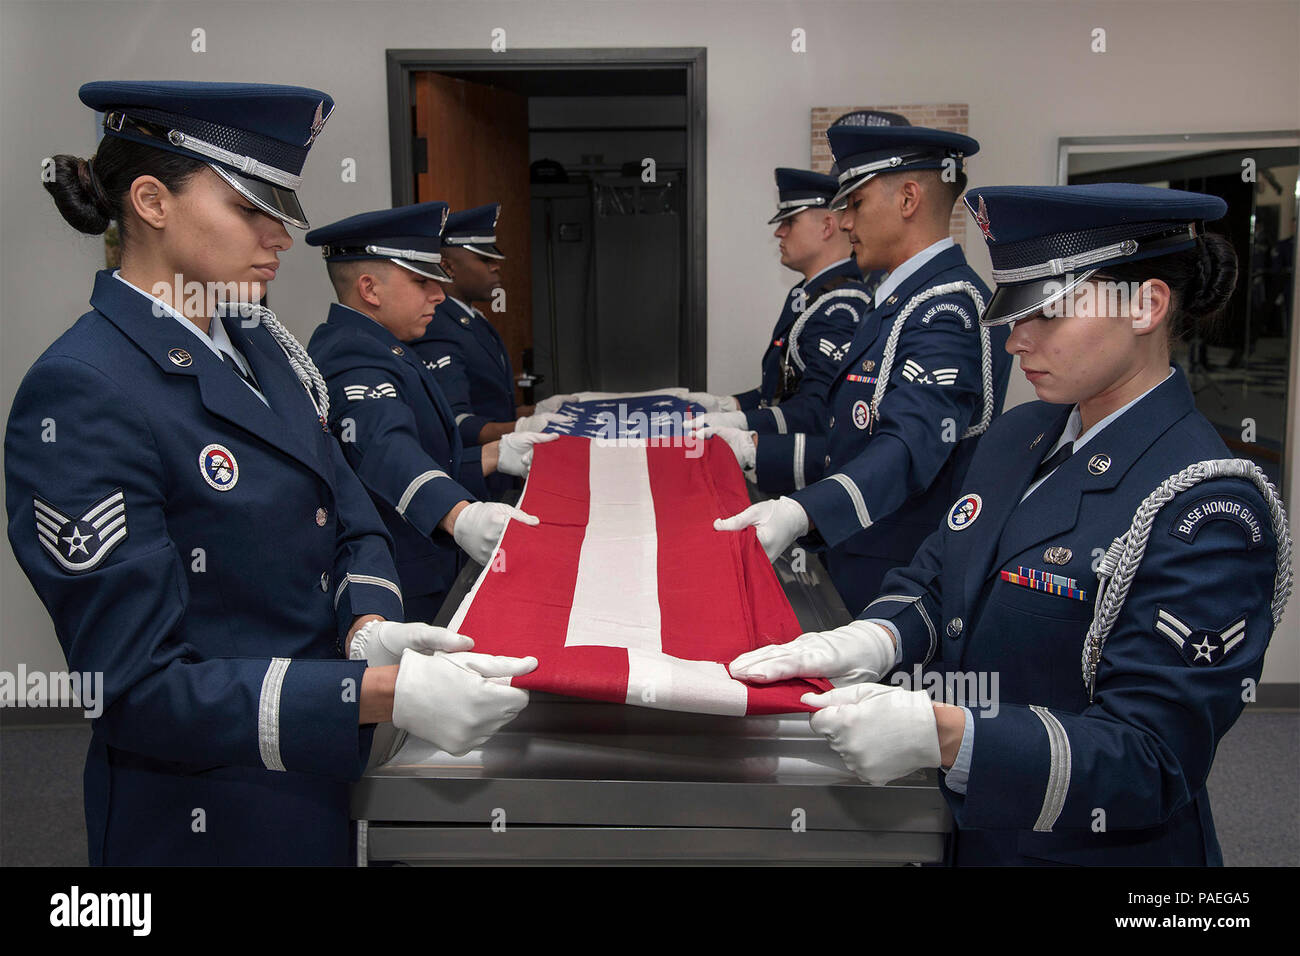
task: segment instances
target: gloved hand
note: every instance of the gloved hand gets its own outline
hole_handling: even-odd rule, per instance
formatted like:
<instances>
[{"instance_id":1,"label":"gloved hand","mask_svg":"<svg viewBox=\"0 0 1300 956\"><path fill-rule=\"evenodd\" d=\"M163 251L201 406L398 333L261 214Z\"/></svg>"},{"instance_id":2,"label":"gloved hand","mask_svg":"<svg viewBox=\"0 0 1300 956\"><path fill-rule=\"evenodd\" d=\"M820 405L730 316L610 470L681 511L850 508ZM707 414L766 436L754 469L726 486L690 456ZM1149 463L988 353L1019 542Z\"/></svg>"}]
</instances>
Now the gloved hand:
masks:
<instances>
[{"instance_id":1,"label":"gloved hand","mask_svg":"<svg viewBox=\"0 0 1300 956\"><path fill-rule=\"evenodd\" d=\"M515 426L515 433L533 433L542 432L549 424L556 423L566 425L571 425L577 420L575 416L562 414L555 412L540 412L532 415L519 418Z\"/></svg>"},{"instance_id":2,"label":"gloved hand","mask_svg":"<svg viewBox=\"0 0 1300 956\"><path fill-rule=\"evenodd\" d=\"M809 523L807 514L797 502L783 495L780 499L763 501L752 505L736 515L723 519L715 519L714 530L725 531L738 531L751 525L756 528L759 540L769 560L774 562L797 538L808 533Z\"/></svg>"},{"instance_id":3,"label":"gloved hand","mask_svg":"<svg viewBox=\"0 0 1300 956\"><path fill-rule=\"evenodd\" d=\"M689 422L688 427L693 431L698 431L707 427L728 427L740 429L747 428L747 420L746 413L741 411L731 411L729 412L709 412L702 415L697 415Z\"/></svg>"},{"instance_id":4,"label":"gloved hand","mask_svg":"<svg viewBox=\"0 0 1300 956\"><path fill-rule=\"evenodd\" d=\"M499 445L497 470L503 473L520 477L527 477L533 460L533 447L537 444L550 442L560 437L559 433L527 432L517 432L501 436Z\"/></svg>"},{"instance_id":5,"label":"gloved hand","mask_svg":"<svg viewBox=\"0 0 1300 956\"><path fill-rule=\"evenodd\" d=\"M529 673L538 666L535 657L517 658L460 652L425 655L409 647L402 655L395 685L392 723L396 726L432 743L454 756L461 756L480 745L511 720L528 704L528 691L509 686L508 679Z\"/></svg>"},{"instance_id":6,"label":"gloved hand","mask_svg":"<svg viewBox=\"0 0 1300 956\"><path fill-rule=\"evenodd\" d=\"M741 655L731 662L729 669L732 677L763 683L795 677L816 677L833 679L837 686L868 681L879 681L894 665L896 655L894 639L886 628L870 621L856 620L831 631L806 633L787 643L765 646Z\"/></svg>"},{"instance_id":7,"label":"gloved hand","mask_svg":"<svg viewBox=\"0 0 1300 956\"><path fill-rule=\"evenodd\" d=\"M895 685L862 683L819 694L805 694L801 699L804 703L821 708L810 719L811 729L826 736L831 748L837 752L851 771L867 783L878 786L920 769L940 766L941 758L937 724L931 700L925 690L911 691Z\"/></svg>"},{"instance_id":8,"label":"gloved hand","mask_svg":"<svg viewBox=\"0 0 1300 956\"><path fill-rule=\"evenodd\" d=\"M730 395L720 396L705 392L688 392L685 396L686 400L703 406L706 412L736 412L740 410L735 397Z\"/></svg>"},{"instance_id":9,"label":"gloved hand","mask_svg":"<svg viewBox=\"0 0 1300 956\"><path fill-rule=\"evenodd\" d=\"M709 426L693 431L689 436L693 438L706 439L716 436L723 439L734 453L741 468L745 471L753 471L756 463L756 445L754 440L755 432L729 427L719 427Z\"/></svg>"},{"instance_id":10,"label":"gloved hand","mask_svg":"<svg viewBox=\"0 0 1300 956\"><path fill-rule=\"evenodd\" d=\"M457 545L479 564L486 566L510 519L517 520L529 525L539 525L539 519L512 506L498 502L472 502L457 515L453 530L453 537Z\"/></svg>"},{"instance_id":11,"label":"gloved hand","mask_svg":"<svg viewBox=\"0 0 1300 956\"><path fill-rule=\"evenodd\" d=\"M550 397L536 403L534 407L534 414L541 413L552 413L557 411L563 404L570 403L575 403L581 400L577 394L558 394Z\"/></svg>"},{"instance_id":12,"label":"gloved hand","mask_svg":"<svg viewBox=\"0 0 1300 956\"><path fill-rule=\"evenodd\" d=\"M418 622L402 623L387 621L369 621L352 636L350 659L357 660L365 659L371 668L397 664L407 647L421 653L468 651L475 645L472 639L443 628Z\"/></svg>"}]
</instances>

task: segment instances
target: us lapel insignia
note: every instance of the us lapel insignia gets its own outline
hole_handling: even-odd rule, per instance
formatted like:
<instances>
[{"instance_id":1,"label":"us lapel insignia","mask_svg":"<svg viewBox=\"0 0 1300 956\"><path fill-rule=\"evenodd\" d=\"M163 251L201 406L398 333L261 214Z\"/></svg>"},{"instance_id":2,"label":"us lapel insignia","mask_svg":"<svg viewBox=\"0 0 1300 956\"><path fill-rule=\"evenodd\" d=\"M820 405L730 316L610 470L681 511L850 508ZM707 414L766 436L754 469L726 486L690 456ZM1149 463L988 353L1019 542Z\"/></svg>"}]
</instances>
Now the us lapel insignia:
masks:
<instances>
[{"instance_id":1,"label":"us lapel insignia","mask_svg":"<svg viewBox=\"0 0 1300 956\"><path fill-rule=\"evenodd\" d=\"M391 347L392 353L398 356L404 355L404 349L400 346L395 345Z\"/></svg>"},{"instance_id":2,"label":"us lapel insignia","mask_svg":"<svg viewBox=\"0 0 1300 956\"><path fill-rule=\"evenodd\" d=\"M1046 549L1044 553L1044 560L1050 563L1058 565L1066 565L1072 558L1072 550L1066 547L1054 546Z\"/></svg>"},{"instance_id":3,"label":"us lapel insignia","mask_svg":"<svg viewBox=\"0 0 1300 956\"><path fill-rule=\"evenodd\" d=\"M68 517L39 495L33 495L36 530L39 544L54 560L62 570L70 574L82 574L95 570L128 535L123 490L119 488L92 505L78 518Z\"/></svg>"},{"instance_id":4,"label":"us lapel insignia","mask_svg":"<svg viewBox=\"0 0 1300 956\"><path fill-rule=\"evenodd\" d=\"M1028 446L1029 450L1032 450L1038 446L1044 436L1044 433L1039 433L1032 441Z\"/></svg>"},{"instance_id":5,"label":"us lapel insignia","mask_svg":"<svg viewBox=\"0 0 1300 956\"><path fill-rule=\"evenodd\" d=\"M1093 456L1089 461L1087 466L1090 473L1094 475L1099 476L1105 473L1111 465L1111 460L1109 456L1105 454L1099 454Z\"/></svg>"},{"instance_id":6,"label":"us lapel insignia","mask_svg":"<svg viewBox=\"0 0 1300 956\"><path fill-rule=\"evenodd\" d=\"M187 350L178 347L170 349L168 353L169 360L174 364L180 367L186 367L192 364L192 356Z\"/></svg>"}]
</instances>

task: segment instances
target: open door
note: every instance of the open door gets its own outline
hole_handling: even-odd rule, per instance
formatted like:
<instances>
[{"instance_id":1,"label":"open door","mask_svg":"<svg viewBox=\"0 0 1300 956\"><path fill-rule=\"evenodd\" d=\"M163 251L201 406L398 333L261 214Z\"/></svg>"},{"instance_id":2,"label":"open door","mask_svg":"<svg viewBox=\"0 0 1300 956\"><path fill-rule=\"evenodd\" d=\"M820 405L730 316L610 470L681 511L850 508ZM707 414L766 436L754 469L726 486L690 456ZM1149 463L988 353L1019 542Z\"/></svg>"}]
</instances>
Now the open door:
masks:
<instances>
[{"instance_id":1,"label":"open door","mask_svg":"<svg viewBox=\"0 0 1300 956\"><path fill-rule=\"evenodd\" d=\"M505 310L497 313L486 303L478 306L503 336L516 376L523 370L523 352L533 345L531 297L529 145L527 98L516 93L427 71L412 73L414 102L413 117L416 152L414 193L416 202L436 200L448 202L454 211L496 201L502 204L497 230L499 248L507 258L501 268ZM523 402L517 388L516 402Z\"/></svg>"}]
</instances>

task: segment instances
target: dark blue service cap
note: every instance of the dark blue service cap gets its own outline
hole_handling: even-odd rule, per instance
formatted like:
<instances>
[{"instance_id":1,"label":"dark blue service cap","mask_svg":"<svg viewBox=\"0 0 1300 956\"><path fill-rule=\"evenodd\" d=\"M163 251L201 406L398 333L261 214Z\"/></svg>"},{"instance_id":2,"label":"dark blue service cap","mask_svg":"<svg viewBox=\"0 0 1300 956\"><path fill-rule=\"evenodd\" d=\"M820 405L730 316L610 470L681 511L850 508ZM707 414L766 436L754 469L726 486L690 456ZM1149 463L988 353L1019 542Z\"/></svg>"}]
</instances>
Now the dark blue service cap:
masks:
<instances>
[{"instance_id":1,"label":"dark blue service cap","mask_svg":"<svg viewBox=\"0 0 1300 956\"><path fill-rule=\"evenodd\" d=\"M440 236L448 218L449 207L446 203L434 201L358 214L311 231L305 237L307 244L321 247L323 256L328 262L376 259L385 259L422 276L449 283L451 279L441 266Z\"/></svg>"},{"instance_id":2,"label":"dark blue service cap","mask_svg":"<svg viewBox=\"0 0 1300 956\"><path fill-rule=\"evenodd\" d=\"M215 172L262 211L303 229L309 225L296 195L307 153L333 110L333 98L319 90L281 85L179 81L102 81L83 84L78 94L86 106L105 113L104 135L118 137L206 161Z\"/></svg>"},{"instance_id":3,"label":"dark blue service cap","mask_svg":"<svg viewBox=\"0 0 1300 956\"><path fill-rule=\"evenodd\" d=\"M978 142L969 136L948 131L912 126L848 125L832 125L826 133L838 171L839 189L832 201L831 209L843 209L851 193L878 174L906 169L941 169L947 159L955 159L960 170L963 157L975 154L979 148Z\"/></svg>"},{"instance_id":4,"label":"dark blue service cap","mask_svg":"<svg viewBox=\"0 0 1300 956\"><path fill-rule=\"evenodd\" d=\"M1037 313L1104 268L1190 249L1204 230L1203 223L1223 217L1228 205L1216 196L1121 182L1067 186L974 187L963 199L984 235L991 258L996 291L980 321L986 326L1004 324Z\"/></svg>"},{"instance_id":5,"label":"dark blue service cap","mask_svg":"<svg viewBox=\"0 0 1300 956\"><path fill-rule=\"evenodd\" d=\"M832 177L807 170L788 168L776 168L775 179L779 197L777 213L767 222L771 224L792 217L805 209L815 207L827 208L837 189L837 181Z\"/></svg>"},{"instance_id":6,"label":"dark blue service cap","mask_svg":"<svg viewBox=\"0 0 1300 956\"><path fill-rule=\"evenodd\" d=\"M443 237L444 244L462 248L488 258L502 260L506 259L496 245L496 224L499 217L500 203L491 203L450 214Z\"/></svg>"}]
</instances>

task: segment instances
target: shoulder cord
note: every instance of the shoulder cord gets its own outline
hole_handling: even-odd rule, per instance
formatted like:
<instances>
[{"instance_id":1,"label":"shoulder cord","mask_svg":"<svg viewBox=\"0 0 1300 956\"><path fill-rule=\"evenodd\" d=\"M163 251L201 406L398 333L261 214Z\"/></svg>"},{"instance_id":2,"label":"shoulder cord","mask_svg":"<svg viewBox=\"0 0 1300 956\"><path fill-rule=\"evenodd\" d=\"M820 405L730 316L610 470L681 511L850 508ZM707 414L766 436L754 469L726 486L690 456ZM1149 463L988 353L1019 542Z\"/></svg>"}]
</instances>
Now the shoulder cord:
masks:
<instances>
[{"instance_id":1,"label":"shoulder cord","mask_svg":"<svg viewBox=\"0 0 1300 956\"><path fill-rule=\"evenodd\" d=\"M971 298L976 307L976 323L985 309L985 303L979 289L967 280L961 280L928 288L910 299L894 320L885 348L871 404L871 421L873 428L879 417L879 410L893 367L898 340L905 322L918 305L934 297L962 292ZM989 427L993 414L993 394L991 344L988 329L979 324L983 408L979 421L967 428L962 435L963 439L980 435Z\"/></svg>"},{"instance_id":2,"label":"shoulder cord","mask_svg":"<svg viewBox=\"0 0 1300 956\"><path fill-rule=\"evenodd\" d=\"M1205 480L1221 477L1241 477L1252 481L1266 501L1277 543L1277 567L1271 608L1274 627L1278 626L1292 589L1291 542L1286 511L1274 487L1256 464L1245 459L1221 459L1197 462L1164 480L1138 507L1127 532L1113 540L1099 564L1094 616L1083 644L1082 675L1091 702L1094 693L1096 673L1104 644L1123 606L1135 575L1141 563L1156 514L1179 493Z\"/></svg>"},{"instance_id":3,"label":"shoulder cord","mask_svg":"<svg viewBox=\"0 0 1300 956\"><path fill-rule=\"evenodd\" d=\"M238 303L233 305L240 315L258 322L264 326L283 350L295 374L306 390L323 423L329 424L329 399L328 388L322 376L304 347L283 325L272 311L262 306Z\"/></svg>"},{"instance_id":4,"label":"shoulder cord","mask_svg":"<svg viewBox=\"0 0 1300 956\"><path fill-rule=\"evenodd\" d=\"M857 289L834 289L822 295L803 311L792 327L788 337L787 355L802 373L806 367L798 349L798 339L807 321L823 303L831 299L857 298L865 303L867 313L874 307L874 301L871 296ZM861 316L856 321L860 324Z\"/></svg>"}]
</instances>

